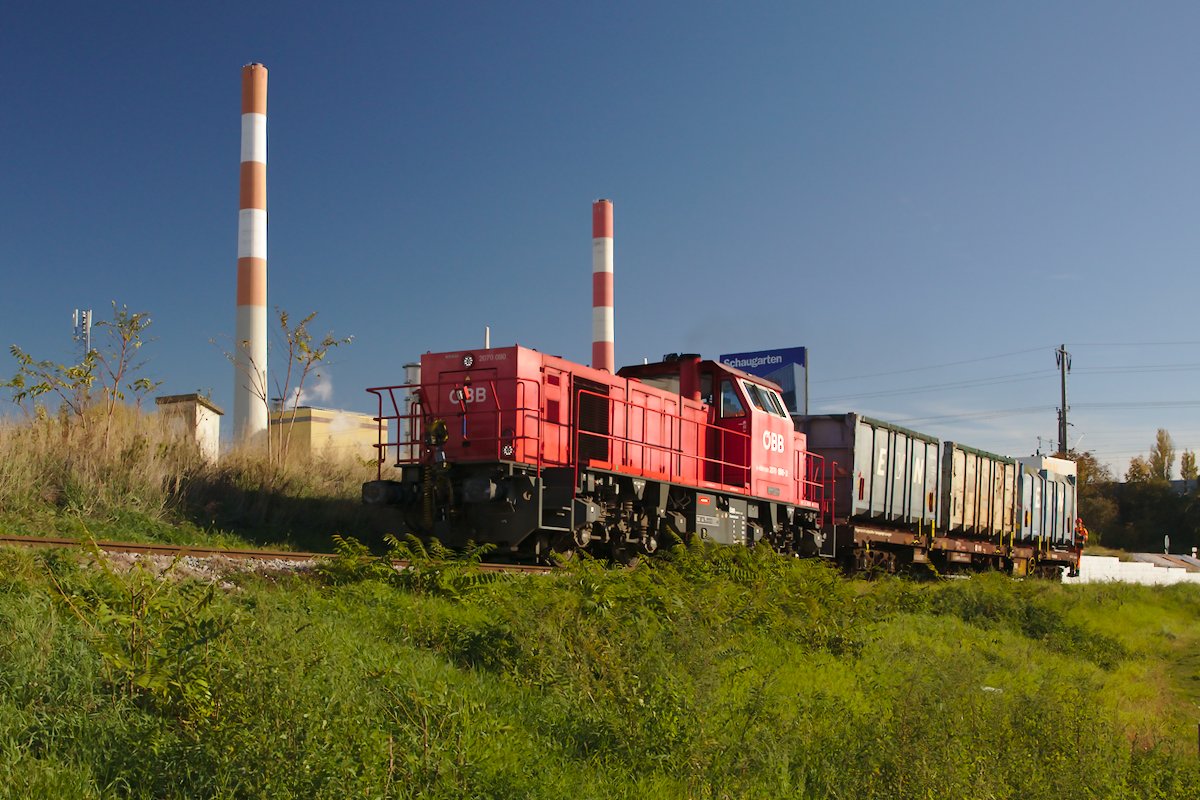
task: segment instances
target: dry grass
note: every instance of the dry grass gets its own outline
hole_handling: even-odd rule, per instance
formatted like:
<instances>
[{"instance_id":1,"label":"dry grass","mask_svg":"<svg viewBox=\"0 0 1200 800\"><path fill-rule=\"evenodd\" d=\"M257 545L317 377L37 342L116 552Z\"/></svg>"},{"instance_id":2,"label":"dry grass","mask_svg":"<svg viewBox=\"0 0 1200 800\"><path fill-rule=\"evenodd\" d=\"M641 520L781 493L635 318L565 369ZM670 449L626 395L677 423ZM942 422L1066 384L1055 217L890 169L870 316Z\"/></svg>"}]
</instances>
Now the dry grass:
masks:
<instances>
[{"instance_id":1,"label":"dry grass","mask_svg":"<svg viewBox=\"0 0 1200 800\"><path fill-rule=\"evenodd\" d=\"M326 545L331 533L350 532L371 538L380 528L359 505L360 484L374 476L373 465L291 457L285 465L271 464L257 452L234 451L215 464L206 463L196 446L182 438L159 415L119 406L110 422L100 409L84 418L42 415L25 420L0 422L0 520L10 528L37 528L34 532L122 536L180 541L222 535L233 541L303 546Z\"/></svg>"}]
</instances>

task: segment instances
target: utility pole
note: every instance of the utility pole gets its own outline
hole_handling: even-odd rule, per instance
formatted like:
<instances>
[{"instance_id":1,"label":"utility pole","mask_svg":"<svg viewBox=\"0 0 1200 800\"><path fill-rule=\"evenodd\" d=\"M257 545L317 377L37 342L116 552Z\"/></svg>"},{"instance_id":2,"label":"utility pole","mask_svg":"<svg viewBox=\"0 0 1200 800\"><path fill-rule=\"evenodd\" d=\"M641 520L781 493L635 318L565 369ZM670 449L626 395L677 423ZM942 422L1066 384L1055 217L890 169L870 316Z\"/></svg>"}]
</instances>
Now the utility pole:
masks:
<instances>
[{"instance_id":1,"label":"utility pole","mask_svg":"<svg viewBox=\"0 0 1200 800\"><path fill-rule=\"evenodd\" d=\"M1060 370L1061 382L1061 403L1058 420L1059 424L1059 454L1065 456L1068 450L1067 437L1067 429L1068 425L1067 418L1068 407L1067 402L1067 386L1066 377L1071 367L1071 357L1065 348L1065 344L1062 344L1059 349L1055 351L1056 357L1056 363Z\"/></svg>"}]
</instances>

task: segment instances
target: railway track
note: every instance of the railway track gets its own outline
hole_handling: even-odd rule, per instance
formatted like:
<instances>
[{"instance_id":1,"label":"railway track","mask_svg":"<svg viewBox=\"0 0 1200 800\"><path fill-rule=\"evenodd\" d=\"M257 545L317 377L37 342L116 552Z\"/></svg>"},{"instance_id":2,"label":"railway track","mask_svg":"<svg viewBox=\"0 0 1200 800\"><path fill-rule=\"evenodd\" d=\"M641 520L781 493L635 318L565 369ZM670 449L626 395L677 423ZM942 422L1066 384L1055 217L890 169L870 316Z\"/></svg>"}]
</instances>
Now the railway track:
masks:
<instances>
[{"instance_id":1,"label":"railway track","mask_svg":"<svg viewBox=\"0 0 1200 800\"><path fill-rule=\"evenodd\" d=\"M216 548L194 545L107 541L94 541L95 546L102 552L147 555L158 555L171 557L218 558L304 563L335 558L335 554L289 551ZM92 543L77 539L10 535L0 535L0 546L9 546L39 548L82 548ZM482 563L477 566L481 571L546 574L551 570L545 566L496 563ZM393 560L393 566L402 569L410 566L407 560Z\"/></svg>"}]
</instances>

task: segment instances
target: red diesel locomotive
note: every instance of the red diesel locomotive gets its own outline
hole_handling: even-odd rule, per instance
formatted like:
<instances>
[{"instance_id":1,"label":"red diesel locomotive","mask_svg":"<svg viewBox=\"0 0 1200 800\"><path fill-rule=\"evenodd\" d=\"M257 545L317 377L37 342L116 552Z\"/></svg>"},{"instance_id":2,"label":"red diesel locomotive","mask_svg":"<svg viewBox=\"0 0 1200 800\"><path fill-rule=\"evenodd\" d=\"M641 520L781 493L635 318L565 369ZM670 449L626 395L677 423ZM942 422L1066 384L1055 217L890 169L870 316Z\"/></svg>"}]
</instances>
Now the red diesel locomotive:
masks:
<instances>
[{"instance_id":1,"label":"red diesel locomotive","mask_svg":"<svg viewBox=\"0 0 1200 800\"><path fill-rule=\"evenodd\" d=\"M784 553L835 555L823 531L825 504L821 458L808 452L805 434L796 430L775 384L692 354L669 356L657 363L625 367L615 375L519 346L423 355L419 383L368 389L379 399L379 476L362 487L365 503L399 507L408 531L457 547L471 542L496 544L500 550L545 560L553 553L584 549L624 560L654 552L668 536L700 538L728 544L751 545L761 541Z\"/></svg>"}]
</instances>

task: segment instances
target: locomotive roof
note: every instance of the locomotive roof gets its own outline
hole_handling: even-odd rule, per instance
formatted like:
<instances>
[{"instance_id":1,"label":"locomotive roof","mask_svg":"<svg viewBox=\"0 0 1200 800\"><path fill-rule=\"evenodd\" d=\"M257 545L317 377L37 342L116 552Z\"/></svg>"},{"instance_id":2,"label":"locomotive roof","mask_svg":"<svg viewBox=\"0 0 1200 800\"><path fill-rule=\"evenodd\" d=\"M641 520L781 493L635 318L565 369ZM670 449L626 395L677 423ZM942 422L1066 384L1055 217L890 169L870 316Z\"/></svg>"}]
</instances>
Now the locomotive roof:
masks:
<instances>
[{"instance_id":1,"label":"locomotive roof","mask_svg":"<svg viewBox=\"0 0 1200 800\"><path fill-rule=\"evenodd\" d=\"M618 374L625 377L641 377L645 375L656 375L666 373L679 373L682 357L643 364L628 365L618 369ZM766 386L782 393L782 389L777 383L717 361L702 359L700 363L701 367L711 366L722 372L736 376L757 384Z\"/></svg>"}]
</instances>

